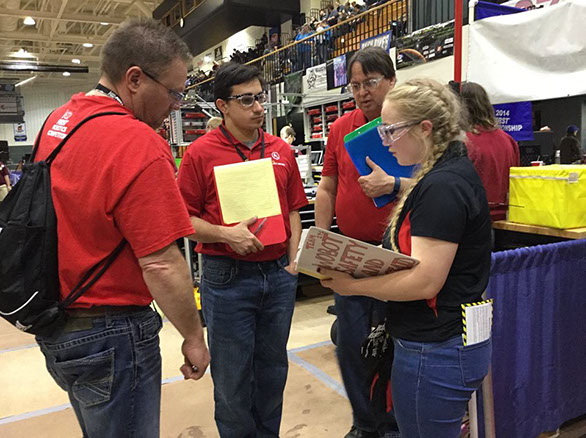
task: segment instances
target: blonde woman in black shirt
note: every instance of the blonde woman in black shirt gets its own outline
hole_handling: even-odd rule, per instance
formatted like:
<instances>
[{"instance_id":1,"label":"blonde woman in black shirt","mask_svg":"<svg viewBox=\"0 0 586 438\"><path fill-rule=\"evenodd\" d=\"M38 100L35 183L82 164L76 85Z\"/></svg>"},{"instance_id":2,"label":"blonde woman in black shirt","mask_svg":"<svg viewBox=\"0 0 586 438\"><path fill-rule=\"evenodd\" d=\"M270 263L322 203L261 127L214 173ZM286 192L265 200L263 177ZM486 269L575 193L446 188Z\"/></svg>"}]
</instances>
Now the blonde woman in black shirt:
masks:
<instances>
[{"instance_id":1,"label":"blonde woman in black shirt","mask_svg":"<svg viewBox=\"0 0 586 438\"><path fill-rule=\"evenodd\" d=\"M420 263L412 269L376 277L355 279L344 273L323 269L319 271L332 278L321 283L342 295L365 295L388 301L388 330L393 339L395 350L391 379L393 405L402 438L457 438L468 401L487 373L491 355L491 339L472 345L464 345L461 304L478 302L488 282L490 263L491 223L486 195L481 181L466 153L466 149L462 142L461 108L456 96L447 88L432 80L413 80L390 91L382 108L382 125L378 128L384 144L402 165L418 165L414 185L402 195L392 216L385 240L385 246L418 259Z\"/></svg>"}]
</instances>

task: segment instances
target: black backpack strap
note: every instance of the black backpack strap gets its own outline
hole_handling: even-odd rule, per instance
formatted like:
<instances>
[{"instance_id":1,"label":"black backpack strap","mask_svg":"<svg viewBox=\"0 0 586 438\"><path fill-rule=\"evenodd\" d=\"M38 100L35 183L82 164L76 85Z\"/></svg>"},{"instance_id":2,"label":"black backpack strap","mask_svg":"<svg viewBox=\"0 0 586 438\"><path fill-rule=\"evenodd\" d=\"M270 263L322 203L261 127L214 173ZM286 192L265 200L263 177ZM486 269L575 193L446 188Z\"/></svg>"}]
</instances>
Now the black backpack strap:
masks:
<instances>
[{"instance_id":1,"label":"black backpack strap","mask_svg":"<svg viewBox=\"0 0 586 438\"><path fill-rule=\"evenodd\" d=\"M42 135L46 124L49 119L53 113L53 110L47 117L43 123L43 124L37 136L33 149L30 159L30 163L34 162L35 157L38 150L39 145L40 141Z\"/></svg>"},{"instance_id":2,"label":"black backpack strap","mask_svg":"<svg viewBox=\"0 0 586 438\"><path fill-rule=\"evenodd\" d=\"M71 291L68 295L59 305L61 308L65 308L69 306L86 292L105 272L112 264L114 262L125 246L127 242L124 238L114 250L106 257L97 263L89 269L75 287ZM96 272L101 266L101 269L96 273ZM95 275L90 279L90 277L95 273ZM87 282L87 284L83 284Z\"/></svg>"},{"instance_id":3,"label":"black backpack strap","mask_svg":"<svg viewBox=\"0 0 586 438\"><path fill-rule=\"evenodd\" d=\"M104 273L115 260L128 242L123 238L116 248L106 257L96 264L86 272L78 284L72 290L64 300L58 304L60 308L66 308L85 293ZM119 112L102 112L88 116L76 125L71 131L50 154L45 161L49 166L66 143L79 128L87 122L95 118L112 115L127 115L127 113ZM35 146L35 152L38 148L40 143L40 138L43 132L44 127L50 116L45 121L37 139ZM96 272L101 267L97 274ZM92 279L90 278L95 273Z\"/></svg>"},{"instance_id":4,"label":"black backpack strap","mask_svg":"<svg viewBox=\"0 0 586 438\"><path fill-rule=\"evenodd\" d=\"M95 118L111 115L127 115L127 113L117 112L101 112L89 116L84 119L75 126L72 130L59 144L45 160L49 166L61 150L65 144L78 129L87 122ZM39 141L40 135L37 140ZM44 122L46 123L48 119Z\"/></svg>"}]
</instances>

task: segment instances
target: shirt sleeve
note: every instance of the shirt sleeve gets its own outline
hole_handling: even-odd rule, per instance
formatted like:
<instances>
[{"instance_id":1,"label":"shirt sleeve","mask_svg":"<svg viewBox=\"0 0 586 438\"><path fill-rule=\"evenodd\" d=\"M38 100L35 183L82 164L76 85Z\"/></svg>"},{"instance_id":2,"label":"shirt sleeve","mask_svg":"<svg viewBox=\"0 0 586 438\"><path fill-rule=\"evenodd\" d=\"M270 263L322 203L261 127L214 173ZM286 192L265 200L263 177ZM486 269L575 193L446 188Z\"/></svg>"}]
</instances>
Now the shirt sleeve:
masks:
<instances>
[{"instance_id":1,"label":"shirt sleeve","mask_svg":"<svg viewBox=\"0 0 586 438\"><path fill-rule=\"evenodd\" d=\"M411 236L428 237L455 243L461 242L465 231L472 199L470 195L471 188L467 188L465 180L450 174L440 176L435 174L423 182L415 197L410 215L411 229Z\"/></svg>"},{"instance_id":2,"label":"shirt sleeve","mask_svg":"<svg viewBox=\"0 0 586 438\"><path fill-rule=\"evenodd\" d=\"M337 128L335 124L331 128L329 134L325 152L323 167L322 172L322 176L338 176L337 150L337 143L338 141Z\"/></svg>"},{"instance_id":3,"label":"shirt sleeve","mask_svg":"<svg viewBox=\"0 0 586 438\"><path fill-rule=\"evenodd\" d=\"M295 159L294 152L290 149L290 159L292 171L289 178L287 190L288 204L290 211L295 211L308 204L308 202L300 175L299 168Z\"/></svg>"},{"instance_id":4,"label":"shirt sleeve","mask_svg":"<svg viewBox=\"0 0 586 438\"><path fill-rule=\"evenodd\" d=\"M132 248L134 253L137 258L146 256L164 248L176 240L194 233L193 229L175 180L173 167L169 160L162 157L154 161L139 174L128 188L114 209L114 216L117 226Z\"/></svg>"},{"instance_id":5,"label":"shirt sleeve","mask_svg":"<svg viewBox=\"0 0 586 438\"><path fill-rule=\"evenodd\" d=\"M192 154L188 151L184 156L181 163L178 176L178 183L180 191L190 216L201 217L204 209L205 203L206 184L203 178L203 169L198 169L196 161ZM191 148L196 147L192 145Z\"/></svg>"}]
</instances>

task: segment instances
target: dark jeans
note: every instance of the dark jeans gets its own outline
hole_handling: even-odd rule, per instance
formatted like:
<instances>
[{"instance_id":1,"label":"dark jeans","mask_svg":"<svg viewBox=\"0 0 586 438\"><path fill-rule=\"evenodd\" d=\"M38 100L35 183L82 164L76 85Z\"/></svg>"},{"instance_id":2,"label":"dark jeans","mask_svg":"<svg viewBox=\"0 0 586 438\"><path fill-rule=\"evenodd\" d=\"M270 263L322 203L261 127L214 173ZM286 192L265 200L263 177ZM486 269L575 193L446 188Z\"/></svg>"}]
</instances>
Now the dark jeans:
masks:
<instances>
[{"instance_id":1,"label":"dark jeans","mask_svg":"<svg viewBox=\"0 0 586 438\"><path fill-rule=\"evenodd\" d=\"M461 424L469 401L473 392L479 388L488 371L492 350L491 339L471 346L463 346L461 335L443 342L423 343L394 339L395 348L391 382L394 407L402 438L457 438L460 433Z\"/></svg>"},{"instance_id":2,"label":"dark jeans","mask_svg":"<svg viewBox=\"0 0 586 438\"><path fill-rule=\"evenodd\" d=\"M225 257L203 256L202 297L202 307L208 331L208 340L211 359L211 372L214 384L215 418L221 438L250 438L278 437L281 419L284 389L288 371L288 360L286 348L294 308L297 283L297 278L283 269L289 263L284 255L280 260L265 262L244 262Z\"/></svg>"},{"instance_id":3,"label":"dark jeans","mask_svg":"<svg viewBox=\"0 0 586 438\"><path fill-rule=\"evenodd\" d=\"M103 316L89 317L71 317L63 331L49 337L37 337L40 348L46 359L47 369L59 386L67 392L83 433L83 437L100 438L106 437L119 438L133 437L148 438L159 437L161 382L161 360L158 334L162 326L161 316L149 307L125 311L106 311Z\"/></svg>"},{"instance_id":4,"label":"dark jeans","mask_svg":"<svg viewBox=\"0 0 586 438\"><path fill-rule=\"evenodd\" d=\"M382 433L398 429L392 412L385 416L375 415L370 405L369 396L370 382L367 382L367 375L360 351L362 344L371 331L371 327L384 319L386 303L369 297L357 296L341 296L334 293L338 325L337 334L337 355L344 384L353 412L353 426L365 431L378 431Z\"/></svg>"}]
</instances>

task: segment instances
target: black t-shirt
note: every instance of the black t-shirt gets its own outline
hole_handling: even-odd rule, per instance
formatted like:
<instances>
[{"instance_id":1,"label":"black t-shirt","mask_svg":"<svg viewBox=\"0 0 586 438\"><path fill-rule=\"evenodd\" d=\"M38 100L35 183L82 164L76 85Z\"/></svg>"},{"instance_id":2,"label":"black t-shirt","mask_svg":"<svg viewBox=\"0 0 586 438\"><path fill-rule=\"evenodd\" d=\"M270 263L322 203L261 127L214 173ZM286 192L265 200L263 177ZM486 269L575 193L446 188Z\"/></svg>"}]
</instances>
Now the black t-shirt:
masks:
<instances>
[{"instance_id":1,"label":"black t-shirt","mask_svg":"<svg viewBox=\"0 0 586 438\"><path fill-rule=\"evenodd\" d=\"M462 315L461 304L479 301L488 283L491 258L491 222L486 194L481 181L466 153L464 144L454 142L434 167L416 186L407 199L400 216L397 231L399 248L403 254L411 254L411 236L428 237L458 244L458 249L444 286L434 299L405 302L388 302L388 329L392 336L411 341L426 342L438 342L462 334ZM388 236L385 236L385 247L390 247Z\"/></svg>"}]
</instances>

